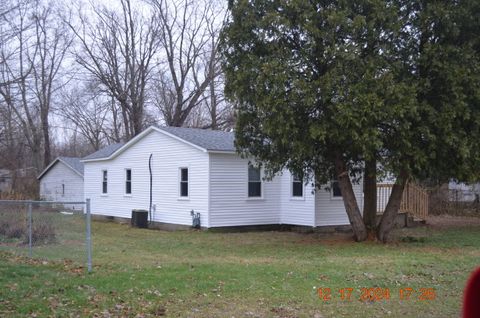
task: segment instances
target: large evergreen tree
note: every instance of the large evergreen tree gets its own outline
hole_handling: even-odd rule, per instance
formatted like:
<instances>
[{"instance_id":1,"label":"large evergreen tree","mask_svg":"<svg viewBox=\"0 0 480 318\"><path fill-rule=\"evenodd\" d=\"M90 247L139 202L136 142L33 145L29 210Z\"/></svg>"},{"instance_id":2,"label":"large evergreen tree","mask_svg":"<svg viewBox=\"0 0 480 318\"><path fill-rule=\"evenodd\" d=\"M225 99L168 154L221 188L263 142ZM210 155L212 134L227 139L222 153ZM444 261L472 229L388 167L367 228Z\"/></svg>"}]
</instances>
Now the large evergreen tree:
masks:
<instances>
[{"instance_id":1,"label":"large evergreen tree","mask_svg":"<svg viewBox=\"0 0 480 318\"><path fill-rule=\"evenodd\" d=\"M367 230L376 231L379 239L387 241L407 180L416 176L446 178L471 176L479 161L474 144L479 136L478 99L479 95L478 46L474 25L479 21L466 17L476 2L437 2L431 5L425 2L365 0L359 1L295 1L237 0L230 3L231 17L224 30L222 51L225 59L226 93L236 104L238 117L236 133L237 147L241 154L259 159L270 176L286 168L321 187L334 176L339 182L344 202L357 241L367 239ZM375 180L386 169L398 178L378 229L375 222L376 206ZM365 211L363 220L352 189L352 182L357 182L363 173L365 180ZM447 161L453 155L456 161Z\"/></svg>"}]
</instances>

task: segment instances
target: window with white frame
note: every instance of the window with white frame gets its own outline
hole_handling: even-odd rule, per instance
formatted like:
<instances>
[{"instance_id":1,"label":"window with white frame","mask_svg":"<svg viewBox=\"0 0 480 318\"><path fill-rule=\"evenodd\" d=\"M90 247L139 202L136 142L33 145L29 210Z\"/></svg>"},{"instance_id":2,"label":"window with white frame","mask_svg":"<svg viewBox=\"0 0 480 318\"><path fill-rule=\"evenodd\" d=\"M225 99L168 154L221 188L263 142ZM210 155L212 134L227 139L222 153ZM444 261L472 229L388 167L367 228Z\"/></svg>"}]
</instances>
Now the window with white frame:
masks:
<instances>
[{"instance_id":1,"label":"window with white frame","mask_svg":"<svg viewBox=\"0 0 480 318\"><path fill-rule=\"evenodd\" d=\"M342 197L342 195L338 180L332 180L331 183L331 189L332 197Z\"/></svg>"},{"instance_id":2,"label":"window with white frame","mask_svg":"<svg viewBox=\"0 0 480 318\"><path fill-rule=\"evenodd\" d=\"M131 194L132 192L132 170L130 169L126 169L125 172L125 194Z\"/></svg>"},{"instance_id":3,"label":"window with white frame","mask_svg":"<svg viewBox=\"0 0 480 318\"><path fill-rule=\"evenodd\" d=\"M103 194L107 194L108 188L108 174L107 170L103 170L102 173L102 192Z\"/></svg>"},{"instance_id":4,"label":"window with white frame","mask_svg":"<svg viewBox=\"0 0 480 318\"><path fill-rule=\"evenodd\" d=\"M299 176L292 175L292 197L303 197L303 182L302 178L298 177Z\"/></svg>"},{"instance_id":5,"label":"window with white frame","mask_svg":"<svg viewBox=\"0 0 480 318\"><path fill-rule=\"evenodd\" d=\"M261 173L260 168L254 167L253 165L249 164L248 169L248 197L261 197L262 195L262 188Z\"/></svg>"},{"instance_id":6,"label":"window with white frame","mask_svg":"<svg viewBox=\"0 0 480 318\"><path fill-rule=\"evenodd\" d=\"M188 197L189 193L188 184L189 179L188 172L188 168L180 168L180 196L183 197Z\"/></svg>"}]
</instances>

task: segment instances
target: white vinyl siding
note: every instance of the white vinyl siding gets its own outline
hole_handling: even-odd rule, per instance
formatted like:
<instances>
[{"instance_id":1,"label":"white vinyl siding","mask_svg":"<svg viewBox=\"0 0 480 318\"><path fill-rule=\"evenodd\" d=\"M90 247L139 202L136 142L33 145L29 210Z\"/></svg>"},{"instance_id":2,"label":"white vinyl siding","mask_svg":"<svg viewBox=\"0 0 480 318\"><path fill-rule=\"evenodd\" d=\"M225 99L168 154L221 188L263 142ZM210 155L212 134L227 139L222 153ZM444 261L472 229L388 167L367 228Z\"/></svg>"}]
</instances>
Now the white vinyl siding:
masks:
<instances>
[{"instance_id":1,"label":"white vinyl siding","mask_svg":"<svg viewBox=\"0 0 480 318\"><path fill-rule=\"evenodd\" d=\"M248 160L241 158L234 154L228 154L210 153L210 226L214 227L269 224L280 224L280 191L281 183L279 178L275 178L271 181L263 181L263 199L256 198L252 201L248 196Z\"/></svg>"},{"instance_id":2,"label":"white vinyl siding","mask_svg":"<svg viewBox=\"0 0 480 318\"><path fill-rule=\"evenodd\" d=\"M40 196L42 200L57 201L61 201L80 202L84 200L83 190L84 182L82 177L77 173L60 161L59 161L47 172L43 175L40 181ZM79 210L83 210L83 205L68 205L65 207Z\"/></svg>"},{"instance_id":3,"label":"white vinyl siding","mask_svg":"<svg viewBox=\"0 0 480 318\"><path fill-rule=\"evenodd\" d=\"M152 203L155 207L152 219L157 222L187 225L192 225L190 211L200 212L202 226L208 226L208 154L202 151L157 131L152 131L116 157L110 160L91 162L85 162L85 189L86 197L92 198L92 214L96 214L127 218L131 218L131 209L149 209L150 176L149 171L149 157L152 153ZM189 200L179 200L179 167L189 167ZM98 175L108 166L108 196L101 196L101 184L92 180L98 180ZM125 167L132 169L133 187L133 196L125 196Z\"/></svg>"},{"instance_id":4,"label":"white vinyl siding","mask_svg":"<svg viewBox=\"0 0 480 318\"><path fill-rule=\"evenodd\" d=\"M327 190L323 187L322 189L317 189L315 197L315 214L316 226L343 225L350 225L342 197L333 197L332 193L333 189ZM359 184L352 184L359 208L362 212L363 206L363 182L360 180Z\"/></svg>"},{"instance_id":5,"label":"white vinyl siding","mask_svg":"<svg viewBox=\"0 0 480 318\"><path fill-rule=\"evenodd\" d=\"M293 175L288 171L284 171L282 175L278 177L281 178L281 224L287 224L309 226L314 226L315 208L314 204L315 202L315 196L313 193L311 184L303 185L303 197L292 197L292 193Z\"/></svg>"}]
</instances>

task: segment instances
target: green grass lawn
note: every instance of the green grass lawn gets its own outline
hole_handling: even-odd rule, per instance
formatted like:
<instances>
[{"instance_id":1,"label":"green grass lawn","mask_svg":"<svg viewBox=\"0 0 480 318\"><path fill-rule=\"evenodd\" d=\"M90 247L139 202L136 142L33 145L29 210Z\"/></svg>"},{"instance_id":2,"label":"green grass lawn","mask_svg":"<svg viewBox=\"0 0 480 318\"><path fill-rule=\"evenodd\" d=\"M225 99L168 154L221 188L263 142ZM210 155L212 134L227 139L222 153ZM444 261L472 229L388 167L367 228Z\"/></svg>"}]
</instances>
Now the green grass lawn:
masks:
<instances>
[{"instance_id":1,"label":"green grass lawn","mask_svg":"<svg viewBox=\"0 0 480 318\"><path fill-rule=\"evenodd\" d=\"M37 247L34 255L47 257L30 259L15 254L11 248L0 248L0 317L152 317L156 316L181 317L459 317L463 288L470 272L480 264L480 222L465 221L450 226L432 226L396 231L397 242L386 245L371 242L355 243L343 235L307 234L284 232L217 233L192 231L167 232L163 231L134 229L122 224L93 222L94 272L88 275L78 261L82 251L58 246L53 248ZM399 300L400 288L411 288L418 292L422 288L434 288L436 296L435 300L419 300L420 293L414 293L410 299ZM375 300L360 300L362 288L389 288L391 299ZM323 300L318 297L317 288L331 288L331 300ZM350 300L342 300L339 293L340 288L353 288ZM51 260L54 255L76 260Z\"/></svg>"}]
</instances>

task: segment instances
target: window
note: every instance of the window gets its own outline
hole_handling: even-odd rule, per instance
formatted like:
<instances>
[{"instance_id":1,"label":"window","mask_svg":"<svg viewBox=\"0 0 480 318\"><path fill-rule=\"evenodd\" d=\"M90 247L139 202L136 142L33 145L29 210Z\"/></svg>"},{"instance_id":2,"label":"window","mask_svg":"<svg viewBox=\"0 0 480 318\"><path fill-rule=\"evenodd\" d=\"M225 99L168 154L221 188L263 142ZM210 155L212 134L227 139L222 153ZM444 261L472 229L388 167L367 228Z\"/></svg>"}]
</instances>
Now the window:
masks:
<instances>
[{"instance_id":1,"label":"window","mask_svg":"<svg viewBox=\"0 0 480 318\"><path fill-rule=\"evenodd\" d=\"M188 197L188 168L181 168L180 171L180 196L183 197Z\"/></svg>"},{"instance_id":2,"label":"window","mask_svg":"<svg viewBox=\"0 0 480 318\"><path fill-rule=\"evenodd\" d=\"M65 194L65 184L62 184L62 196L66 195Z\"/></svg>"},{"instance_id":3,"label":"window","mask_svg":"<svg viewBox=\"0 0 480 318\"><path fill-rule=\"evenodd\" d=\"M132 192L132 173L131 169L126 169L125 172L125 193L127 194L131 194Z\"/></svg>"},{"instance_id":4,"label":"window","mask_svg":"<svg viewBox=\"0 0 480 318\"><path fill-rule=\"evenodd\" d=\"M303 182L302 178L300 178L294 175L292 175L292 197L303 197Z\"/></svg>"},{"instance_id":5,"label":"window","mask_svg":"<svg viewBox=\"0 0 480 318\"><path fill-rule=\"evenodd\" d=\"M260 168L257 168L249 164L248 169L248 197L261 197L262 193L261 179L261 175Z\"/></svg>"},{"instance_id":6,"label":"window","mask_svg":"<svg viewBox=\"0 0 480 318\"><path fill-rule=\"evenodd\" d=\"M107 194L107 190L108 190L107 188L108 174L107 170L103 170L102 173L102 192L103 194Z\"/></svg>"},{"instance_id":7,"label":"window","mask_svg":"<svg viewBox=\"0 0 480 318\"><path fill-rule=\"evenodd\" d=\"M341 191L339 186L339 182L336 180L332 180L331 183L332 197L340 197L342 196Z\"/></svg>"}]
</instances>

